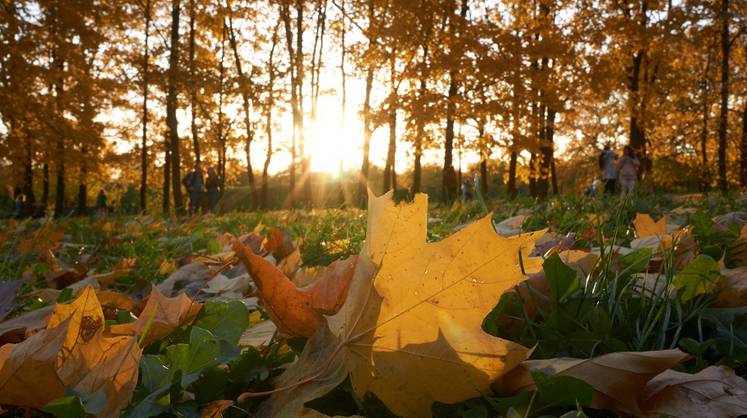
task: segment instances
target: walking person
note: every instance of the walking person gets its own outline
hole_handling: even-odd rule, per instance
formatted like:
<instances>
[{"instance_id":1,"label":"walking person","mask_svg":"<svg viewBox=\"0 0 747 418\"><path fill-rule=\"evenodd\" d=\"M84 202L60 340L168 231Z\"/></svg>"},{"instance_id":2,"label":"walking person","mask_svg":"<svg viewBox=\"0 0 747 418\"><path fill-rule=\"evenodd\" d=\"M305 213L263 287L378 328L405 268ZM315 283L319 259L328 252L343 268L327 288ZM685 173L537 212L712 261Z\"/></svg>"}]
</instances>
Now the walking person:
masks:
<instances>
[{"instance_id":1,"label":"walking person","mask_svg":"<svg viewBox=\"0 0 747 418\"><path fill-rule=\"evenodd\" d=\"M602 180L604 183L604 193L612 195L615 191L617 176L617 168L615 162L617 156L611 149L610 143L607 143L599 157L599 165L602 172Z\"/></svg>"},{"instance_id":2,"label":"walking person","mask_svg":"<svg viewBox=\"0 0 747 418\"><path fill-rule=\"evenodd\" d=\"M107 215L108 210L107 203L107 197L105 191L102 189L100 189L96 199L96 213L99 217L103 217Z\"/></svg>"},{"instance_id":3,"label":"walking person","mask_svg":"<svg viewBox=\"0 0 747 418\"><path fill-rule=\"evenodd\" d=\"M623 150L623 155L618 163L620 177L621 193L623 196L633 191L637 181L637 172L640 166L640 161L637 159L633 150L630 146L625 146Z\"/></svg>"},{"instance_id":4,"label":"walking person","mask_svg":"<svg viewBox=\"0 0 747 418\"><path fill-rule=\"evenodd\" d=\"M209 212L214 213L216 205L220 196L219 188L220 186L220 180L217 175L213 167L207 169L206 187L208 198L208 204Z\"/></svg>"},{"instance_id":5,"label":"walking person","mask_svg":"<svg viewBox=\"0 0 747 418\"><path fill-rule=\"evenodd\" d=\"M20 219L24 218L26 213L26 196L24 193L20 193L16 196L15 203L15 218Z\"/></svg>"},{"instance_id":6,"label":"walking person","mask_svg":"<svg viewBox=\"0 0 747 418\"><path fill-rule=\"evenodd\" d=\"M203 178L200 164L198 163L193 171L189 172L184 178L182 182L186 188L190 199L189 208L189 214L190 216L199 212L201 205L201 200L203 184Z\"/></svg>"}]
</instances>

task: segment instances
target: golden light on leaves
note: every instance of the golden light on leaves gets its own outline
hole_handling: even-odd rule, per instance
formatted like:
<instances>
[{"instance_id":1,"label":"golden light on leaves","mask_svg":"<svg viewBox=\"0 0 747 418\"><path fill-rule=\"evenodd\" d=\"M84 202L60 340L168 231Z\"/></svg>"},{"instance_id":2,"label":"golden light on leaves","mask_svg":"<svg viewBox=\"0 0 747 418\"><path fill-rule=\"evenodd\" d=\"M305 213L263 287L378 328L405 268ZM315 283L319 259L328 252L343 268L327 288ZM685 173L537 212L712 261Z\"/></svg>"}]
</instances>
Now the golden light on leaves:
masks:
<instances>
[{"instance_id":1,"label":"golden light on leaves","mask_svg":"<svg viewBox=\"0 0 747 418\"><path fill-rule=\"evenodd\" d=\"M328 318L329 327L322 326L306 347L301 357L278 382L278 386L291 385L299 380L305 383L275 396L264 408L273 416L284 416L301 411L304 399L312 399L329 390L349 374L356 393L374 392L396 415L418 418L429 416L432 402L456 402L488 392L492 381L525 359L529 349L515 343L490 336L481 329L481 322L503 292L524 279L519 266L519 252L528 254L541 232L504 239L496 234L489 215L439 242L426 243L427 199L425 195L417 195L413 203L395 205L390 193L379 197L370 196L367 235L346 301L338 313Z\"/></svg>"}]
</instances>

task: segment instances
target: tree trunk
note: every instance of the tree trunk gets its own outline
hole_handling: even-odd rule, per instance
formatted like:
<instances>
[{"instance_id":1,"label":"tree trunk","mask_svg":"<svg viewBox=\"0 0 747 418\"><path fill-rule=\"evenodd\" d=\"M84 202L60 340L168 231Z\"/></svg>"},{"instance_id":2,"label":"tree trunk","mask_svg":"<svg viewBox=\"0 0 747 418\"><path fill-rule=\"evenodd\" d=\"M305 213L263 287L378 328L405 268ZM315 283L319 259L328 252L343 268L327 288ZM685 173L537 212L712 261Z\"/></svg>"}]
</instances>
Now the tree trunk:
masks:
<instances>
[{"instance_id":1,"label":"tree trunk","mask_svg":"<svg viewBox=\"0 0 747 418\"><path fill-rule=\"evenodd\" d=\"M392 49L390 59L390 90L388 116L389 140L387 156L382 184L382 193L391 190L396 190L396 176L395 167L396 145L397 104L396 77L396 51Z\"/></svg>"},{"instance_id":2,"label":"tree trunk","mask_svg":"<svg viewBox=\"0 0 747 418\"><path fill-rule=\"evenodd\" d=\"M480 163L479 167L480 175L480 184L473 185L480 188L480 191L483 197L487 198L488 190L488 162L489 154L488 147L486 143L485 132L485 121L480 119L479 123L478 130L480 153Z\"/></svg>"},{"instance_id":3,"label":"tree trunk","mask_svg":"<svg viewBox=\"0 0 747 418\"><path fill-rule=\"evenodd\" d=\"M49 168L49 164L45 161L42 168L43 173L42 196L41 202L43 207L46 208L48 205L49 199L50 177Z\"/></svg>"},{"instance_id":4,"label":"tree trunk","mask_svg":"<svg viewBox=\"0 0 747 418\"><path fill-rule=\"evenodd\" d=\"M258 204L258 195L255 182L254 174L251 162L251 145L254 135L251 119L251 115L249 89L248 83L242 67L236 39L236 35L234 31L232 18L229 15L229 23L228 27L230 43L233 51L235 64L239 80L245 121L246 133L245 149L247 170L248 180L252 199L251 206L255 208Z\"/></svg>"},{"instance_id":5,"label":"tree trunk","mask_svg":"<svg viewBox=\"0 0 747 418\"><path fill-rule=\"evenodd\" d=\"M292 113L293 127L292 131L291 160L289 171L290 182L288 200L288 206L294 207L297 193L296 174L297 146L298 132L299 109L298 104L298 85L296 80L297 76L296 72L297 70L295 62L296 60L293 43L293 35L289 7L287 3L279 3L279 12L284 25L289 62L289 71L291 96L290 101Z\"/></svg>"},{"instance_id":6,"label":"tree trunk","mask_svg":"<svg viewBox=\"0 0 747 418\"><path fill-rule=\"evenodd\" d=\"M190 0L190 15L189 50L189 68L190 90L191 129L193 145L193 149L195 156L195 165L201 165L201 154L196 122L197 92L197 81L195 75L195 17L196 13L195 6L195 0Z\"/></svg>"},{"instance_id":7,"label":"tree trunk","mask_svg":"<svg viewBox=\"0 0 747 418\"><path fill-rule=\"evenodd\" d=\"M297 137L302 166L301 184L300 186L304 193L304 201L307 206L312 205L310 170L310 157L306 146L304 134L304 97L303 90L305 69L304 67L303 44L303 24L304 0L296 0L296 57L295 61L296 69L297 97L298 116L297 123Z\"/></svg>"},{"instance_id":8,"label":"tree trunk","mask_svg":"<svg viewBox=\"0 0 747 418\"><path fill-rule=\"evenodd\" d=\"M147 207L147 186L148 164L147 124L148 122L148 83L149 49L148 45L149 39L149 30L151 18L150 10L151 4L151 0L146 0L144 13L145 15L145 35L144 46L143 69L143 95L142 118L141 160L141 173L140 196L140 208L141 212L145 211Z\"/></svg>"},{"instance_id":9,"label":"tree trunk","mask_svg":"<svg viewBox=\"0 0 747 418\"><path fill-rule=\"evenodd\" d=\"M170 200L171 178L171 151L170 153L171 146L169 137L167 136L165 139L164 156L164 167L163 165L164 173L162 195L163 195L162 204L162 211L164 215L168 214L170 210Z\"/></svg>"},{"instance_id":10,"label":"tree trunk","mask_svg":"<svg viewBox=\"0 0 747 418\"><path fill-rule=\"evenodd\" d=\"M365 204L369 179L369 163L370 141L372 134L370 101L373 82L374 69L373 64L369 64L366 77L364 105L363 108L363 128L364 132L363 153L363 158L361 168L358 195L358 204L362 206Z\"/></svg>"},{"instance_id":11,"label":"tree trunk","mask_svg":"<svg viewBox=\"0 0 747 418\"><path fill-rule=\"evenodd\" d=\"M705 91L701 107L702 123L700 135L701 171L701 191L705 192L708 191L710 184L710 179L708 157L707 151L708 133L709 105Z\"/></svg>"},{"instance_id":12,"label":"tree trunk","mask_svg":"<svg viewBox=\"0 0 747 418\"><path fill-rule=\"evenodd\" d=\"M518 154L513 148L510 152L509 171L509 175L507 187L507 193L510 198L514 198L517 196L518 192L516 184L517 164ZM516 143L516 139L514 136L514 143Z\"/></svg>"},{"instance_id":13,"label":"tree trunk","mask_svg":"<svg viewBox=\"0 0 747 418\"><path fill-rule=\"evenodd\" d=\"M451 192L448 189L448 173L453 167L454 120L456 111L456 98L458 91L457 76L459 69L458 63L457 67L449 70L449 86L447 94L446 125L445 133L444 160L444 164L442 170L442 200L446 201L454 198L456 196L450 196ZM457 39L460 33L458 29L461 24L461 21L454 23L452 18L450 24L452 42L457 43ZM460 15L461 19L465 19L468 8L468 0L462 0ZM454 52L454 45L452 45L449 52L453 60L459 54Z\"/></svg>"},{"instance_id":14,"label":"tree trunk","mask_svg":"<svg viewBox=\"0 0 747 418\"><path fill-rule=\"evenodd\" d=\"M413 175L412 195L421 192L421 180L422 174L421 161L423 149L423 138L425 134L425 122L422 115L418 115L417 119L416 138L414 139L415 157ZM427 37L423 44L423 52L421 64L419 92L418 95L420 110L425 106L427 82L427 70L429 49Z\"/></svg>"},{"instance_id":15,"label":"tree trunk","mask_svg":"<svg viewBox=\"0 0 747 418\"><path fill-rule=\"evenodd\" d=\"M729 82L729 63L730 45L729 24L730 20L729 7L729 0L722 0L721 21L722 26L721 37L721 50L722 54L721 73L721 86L720 91L721 103L719 119L719 128L718 135L719 139L718 148L718 161L719 187L722 192L726 192L728 188L726 152L727 146L728 110Z\"/></svg>"},{"instance_id":16,"label":"tree trunk","mask_svg":"<svg viewBox=\"0 0 747 418\"><path fill-rule=\"evenodd\" d=\"M53 54L53 60L52 65L58 73L54 83L55 103L55 122L57 130L56 149L56 179L55 202L54 216L59 217L64 214L65 198L65 143L64 130L61 125L64 123L63 95L64 85L63 75L64 69L64 60L61 55L60 46L61 39L57 39L58 35L55 29L57 25L57 5L54 9L55 16L53 26L55 44Z\"/></svg>"},{"instance_id":17,"label":"tree trunk","mask_svg":"<svg viewBox=\"0 0 747 418\"><path fill-rule=\"evenodd\" d=\"M742 115L742 129L740 157L740 168L741 176L740 174L741 185L746 188L747 184L747 96L744 101L744 107Z\"/></svg>"},{"instance_id":18,"label":"tree trunk","mask_svg":"<svg viewBox=\"0 0 747 418\"><path fill-rule=\"evenodd\" d=\"M171 161L170 167L172 180L171 185L173 195L175 211L180 215L184 213L184 205L181 188L180 165L180 144L178 130L178 123L176 114L177 106L177 83L179 59L179 31L180 9L180 0L172 0L172 10L171 39L169 63L167 95L166 102L167 123L169 131L169 139L170 145L169 150Z\"/></svg>"},{"instance_id":19,"label":"tree trunk","mask_svg":"<svg viewBox=\"0 0 747 418\"><path fill-rule=\"evenodd\" d=\"M227 151L226 140L224 132L223 107L224 98L225 76L225 45L226 27L224 23L222 27L221 38L221 50L219 66L219 89L218 112L218 118L217 135L219 149L218 152L218 173L220 180L220 192L222 196L225 189L225 184L226 178L225 174L226 166L226 155Z\"/></svg>"},{"instance_id":20,"label":"tree trunk","mask_svg":"<svg viewBox=\"0 0 747 418\"><path fill-rule=\"evenodd\" d=\"M556 111L552 108L548 106L545 128L545 140L546 146L545 148L546 168L550 177L552 190L552 194L558 194L558 188L555 170L554 145L555 121L556 115Z\"/></svg>"},{"instance_id":21,"label":"tree trunk","mask_svg":"<svg viewBox=\"0 0 747 418\"><path fill-rule=\"evenodd\" d=\"M269 81L268 90L268 100L266 110L266 124L267 146L266 157L264 162L262 174L261 197L261 204L263 209L268 209L269 205L268 200L268 173L271 160L273 153L273 127L272 123L273 119L274 95L275 70L274 65L274 55L278 40L278 34L279 20L274 29L272 39L272 44L269 57L268 66Z\"/></svg>"}]
</instances>

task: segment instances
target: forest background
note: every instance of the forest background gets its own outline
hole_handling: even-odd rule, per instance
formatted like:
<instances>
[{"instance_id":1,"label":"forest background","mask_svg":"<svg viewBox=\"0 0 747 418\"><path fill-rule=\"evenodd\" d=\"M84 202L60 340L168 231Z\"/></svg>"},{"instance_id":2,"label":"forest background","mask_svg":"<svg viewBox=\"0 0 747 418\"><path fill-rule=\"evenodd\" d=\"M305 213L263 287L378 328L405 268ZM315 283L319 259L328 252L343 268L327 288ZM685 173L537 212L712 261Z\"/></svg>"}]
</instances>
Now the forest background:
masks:
<instances>
[{"instance_id":1,"label":"forest background","mask_svg":"<svg viewBox=\"0 0 747 418\"><path fill-rule=\"evenodd\" d=\"M183 213L187 200L180 180L196 163L217 169L222 192L232 192L234 207L259 208L361 204L367 189L425 191L440 199L445 193L447 167L454 166L460 182L477 178L483 196L514 196L520 193L544 199L548 194L581 192L598 173L597 155L608 141L617 149L629 143L642 160L641 180L645 190L727 190L747 186L747 2L740 0L500 0L272 0L268 1L194 0L3 0L0 9L0 170L8 202L19 192L58 215L90 206L99 188L135 210Z\"/></svg>"}]
</instances>

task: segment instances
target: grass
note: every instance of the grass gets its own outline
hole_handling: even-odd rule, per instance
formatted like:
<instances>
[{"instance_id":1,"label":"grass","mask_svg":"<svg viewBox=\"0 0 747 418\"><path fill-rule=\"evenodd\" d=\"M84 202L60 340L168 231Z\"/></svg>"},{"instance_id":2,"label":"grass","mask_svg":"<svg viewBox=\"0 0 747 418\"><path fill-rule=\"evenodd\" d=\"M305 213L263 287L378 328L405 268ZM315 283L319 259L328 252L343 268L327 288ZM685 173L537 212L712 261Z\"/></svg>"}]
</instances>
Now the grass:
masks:
<instances>
[{"instance_id":1,"label":"grass","mask_svg":"<svg viewBox=\"0 0 747 418\"><path fill-rule=\"evenodd\" d=\"M544 275L552 290L550 295L542 294L525 281L528 297L523 298L511 293L504 294L483 324L486 332L535 348L533 358L588 357L610 352L656 350L680 347L696 357L682 367L692 372L712 364L727 364L743 376L747 371L747 313L744 308L716 308L707 282L703 292L692 291L693 283L683 285L678 275L689 259L682 249L695 244L713 263L724 254L727 267L735 263L744 249L735 245L739 231L714 224L712 217L747 207L742 196L644 196L617 198L559 197L538 203L528 199L486 203L496 221L521 213L529 213L522 227L526 231L548 228L559 235L574 234L576 248L595 249L601 254L595 267L582 278L556 256L546 258ZM81 259L90 258L89 269L99 272L108 271L123 258L136 258L135 271L119 279L118 286L125 291L137 281L160 282L176 267L187 263L196 255L220 252L222 234L237 236L250 232L260 225L281 228L300 241L305 265L324 265L360 251L366 231L366 212L358 209L328 209L306 211L235 212L223 215L175 219L150 217L69 218L57 220L2 221L3 236L0 242L0 275L6 279L29 278L27 287L42 287L54 263L73 268ZM662 251L639 250L623 256L612 251L613 246L628 246L635 237L631 222L637 212L650 213L656 218L666 213L674 220L693 225L692 236L684 236ZM488 215L485 206L478 201L454 205L432 204L429 212L428 241L439 241L463 224ZM267 373L243 383L242 390L268 388L268 378L277 372L276 367L290 359L286 342L281 340L263 353L245 351L237 361L248 362L247 356L262 364ZM469 400L456 408L464 414L472 408L488 408L488 416L507 413L489 406L504 403ZM382 405L375 400L341 403L349 406L346 412L381 411ZM57 231L64 231L64 237L51 258L46 253ZM327 396L350 399L349 383ZM37 300L26 300L13 314L39 307ZM654 278L650 286L641 286L638 276L647 272ZM443 417L456 412L454 408L444 407ZM679 211L674 209L686 203L693 210ZM28 253L18 252L23 245L35 248ZM659 289L676 288L674 294ZM372 416L387 416L385 412L375 412ZM252 409L255 403L240 407Z\"/></svg>"}]
</instances>

